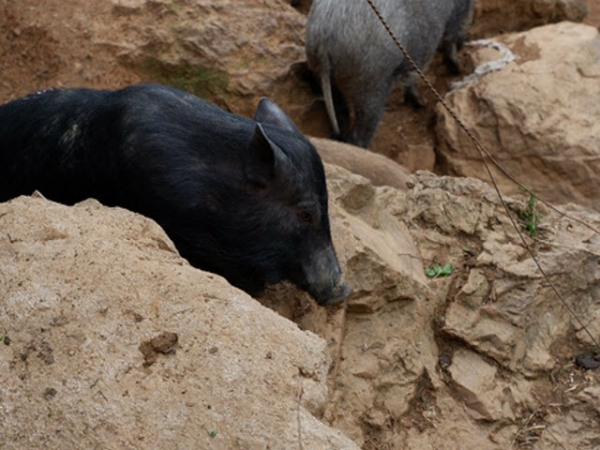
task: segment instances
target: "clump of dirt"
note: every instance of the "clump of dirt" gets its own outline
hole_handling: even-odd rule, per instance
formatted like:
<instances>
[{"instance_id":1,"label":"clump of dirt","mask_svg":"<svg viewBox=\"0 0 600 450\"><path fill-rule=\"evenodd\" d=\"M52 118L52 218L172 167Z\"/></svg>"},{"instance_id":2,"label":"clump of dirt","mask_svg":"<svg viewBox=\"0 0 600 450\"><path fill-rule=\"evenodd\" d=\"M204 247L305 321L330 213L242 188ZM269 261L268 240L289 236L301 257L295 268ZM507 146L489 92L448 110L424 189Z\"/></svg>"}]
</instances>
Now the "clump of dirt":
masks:
<instances>
[{"instance_id":1,"label":"clump of dirt","mask_svg":"<svg viewBox=\"0 0 600 450\"><path fill-rule=\"evenodd\" d=\"M140 344L139 349L144 358L144 366L146 367L150 366L156 362L159 354L167 354L174 353L178 342L178 337L177 333L169 332L163 332L163 333L149 340L145 341Z\"/></svg>"}]
</instances>

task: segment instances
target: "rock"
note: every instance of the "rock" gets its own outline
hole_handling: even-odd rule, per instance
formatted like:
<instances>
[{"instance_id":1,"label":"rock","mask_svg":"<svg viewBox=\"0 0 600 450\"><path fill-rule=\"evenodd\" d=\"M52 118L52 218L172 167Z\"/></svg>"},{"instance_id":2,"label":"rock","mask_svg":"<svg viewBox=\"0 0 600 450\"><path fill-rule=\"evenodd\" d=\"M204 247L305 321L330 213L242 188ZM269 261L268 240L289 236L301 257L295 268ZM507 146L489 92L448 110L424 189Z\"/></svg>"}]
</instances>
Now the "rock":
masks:
<instances>
[{"instance_id":1,"label":"rock","mask_svg":"<svg viewBox=\"0 0 600 450\"><path fill-rule=\"evenodd\" d=\"M482 183L464 182L448 177L439 178L419 172L419 181L409 198L417 196L407 215L425 220L428 225L455 235L471 236L467 252L458 244L440 259L459 267L466 258L473 256L462 281L453 287L454 293L445 313L444 331L454 337L468 342L470 347L495 360L507 369L531 376L553 369L555 363L552 348L558 336L565 336L569 329L581 327L564 318L564 305L559 301L546 300L555 297L528 253L519 243L519 238L489 187ZM551 210L544 210L542 228L547 246L536 247L536 257L551 281L561 286L570 285L588 299L586 305L580 304L578 308L592 334L596 334L595 316L597 309L593 304L593 286L599 276L593 268L600 255L599 238L582 224L575 222L565 223ZM462 208L467 198L476 197L482 200L471 204L471 211L464 213L462 221L454 220L456 210L468 211ZM420 245L421 255L430 260L442 250L432 243L432 247ZM525 204L508 198L510 210L519 212ZM587 221L596 224L600 216L588 213ZM436 242L428 231L429 238L421 242ZM569 267L578 267L573 272L567 269L568 277L564 270ZM452 231L452 222L459 226ZM581 332L582 343L586 340ZM577 218L578 213L569 212ZM423 232L412 232L418 236Z\"/></svg>"},{"instance_id":2,"label":"rock","mask_svg":"<svg viewBox=\"0 0 600 450\"><path fill-rule=\"evenodd\" d=\"M118 208L106 208L91 200L70 208L41 199L22 197L0 205L0 227L3 236L0 268L0 332L5 345L0 345L0 399L3 447L8 449L33 448L193 448L265 448L284 449L299 446L324 449L358 449L351 441L318 420L325 408L327 399L326 378L330 362L323 339L301 330L216 276L196 270L180 258L164 232L151 220Z\"/></svg>"},{"instance_id":3,"label":"rock","mask_svg":"<svg viewBox=\"0 0 600 450\"><path fill-rule=\"evenodd\" d=\"M478 419L493 420L498 420L506 416L502 410L502 390L497 380L497 369L492 365L488 364L476 354L467 350L461 349L454 353L452 363L448 370L456 387L464 401L467 408L471 411L471 415Z\"/></svg>"},{"instance_id":4,"label":"rock","mask_svg":"<svg viewBox=\"0 0 600 450\"><path fill-rule=\"evenodd\" d=\"M557 204L571 202L600 210L600 124L597 119L600 114L599 103L592 100L600 95L600 35L597 29L584 25L565 22L499 38L517 56L517 60L500 71L489 73L475 83L453 92L446 100L450 106L501 166L542 199ZM444 109L438 107L437 132L440 170L454 175L480 177L487 181L487 175L478 153L472 143ZM492 172L502 191L507 194L518 193L518 187L504 176L492 164Z\"/></svg>"},{"instance_id":5,"label":"rock","mask_svg":"<svg viewBox=\"0 0 600 450\"><path fill-rule=\"evenodd\" d=\"M375 186L390 186L402 190L407 190L406 183L408 181L409 173L404 167L379 154L367 151L363 149L351 145L322 138L311 138L311 141L324 161L330 164L334 164L340 166L353 173L361 175L368 179Z\"/></svg>"},{"instance_id":6,"label":"rock","mask_svg":"<svg viewBox=\"0 0 600 450\"><path fill-rule=\"evenodd\" d=\"M292 64L304 59L303 34L305 17L283 1L274 1L267 4L255 2L221 1L216 4L212 1L198 0L182 3L167 1L158 3L150 0L136 0L134 8L128 7L128 0L113 0L113 32L108 36L115 41L101 43L119 48L118 60L126 66L132 66L143 72L143 78L153 78L192 92L240 114L251 115L259 98L268 95L281 104L289 104L289 87L283 86ZM126 35L128 40L125 48L123 39ZM103 32L104 40L108 34Z\"/></svg>"},{"instance_id":7,"label":"rock","mask_svg":"<svg viewBox=\"0 0 600 450\"><path fill-rule=\"evenodd\" d=\"M561 417L547 417L545 424L554 430L595 419L596 372L576 373L573 359L575 347L588 345L580 326L556 299L520 244L493 191L481 181L437 176L423 171L410 177L406 192L387 186L373 187L367 179L334 165L326 165L331 201L332 235L345 276L355 289L347 302L327 308L318 307L307 295L288 284L277 285L259 299L299 324L305 331L263 307L216 276L196 270L179 257L170 240L154 222L118 208L106 208L91 200L69 208L38 198L20 198L0 205L0 405L4 411L2 427L13 448L36 448L134 445L161 446L176 433L179 446L198 445L228 448L291 448L301 441L304 448L356 448L374 443L412 450L425 448L464 449L465 438L482 450L507 448L522 432L516 425L550 402L561 406ZM597 291L600 238L579 222L567 223L544 209L540 230L545 243L535 250L550 278L560 287L571 307L585 320L598 316ZM452 264L453 272L448 278L426 279L423 267L434 261ZM568 213L600 225L600 215L571 206ZM592 433L571 427L570 442L583 443ZM508 198L510 210L521 211L527 202L522 198Z\"/></svg>"},{"instance_id":8,"label":"rock","mask_svg":"<svg viewBox=\"0 0 600 450\"><path fill-rule=\"evenodd\" d=\"M520 430L510 424L542 406L534 393L546 388L547 376L565 362L556 354L556 347L579 328L550 290L521 245L492 188L474 179L458 179L419 172L409 178L409 190L402 192L389 187L372 188L365 179L334 166L326 166L330 190L334 242L348 281L355 290L346 305L326 311L302 302L297 307L283 308L283 314L327 339L334 362L330 378L331 397L324 418L364 447L369 441L407 449L434 448L463 449L465 434L482 449L505 448ZM576 285L582 301L577 308L587 324L599 308L592 296L598 279L593 269L600 259L600 240L580 225L562 223L546 209L541 227L548 245L537 248L538 257L551 278L566 293ZM454 272L448 279L426 280L422 267L431 261L453 264ZM508 199L511 210L520 211L526 206L523 198ZM600 224L600 215L585 213L585 218ZM448 364L438 369L438 361L450 354ZM565 267L577 267L567 278L564 274ZM294 293L278 293L279 298L292 298ZM484 428L494 440L481 438ZM585 345L583 333L579 332L581 345ZM449 347L446 342L465 343ZM401 433L394 426L403 423ZM575 208L571 214L584 214ZM390 214L399 222L390 221Z\"/></svg>"},{"instance_id":9,"label":"rock","mask_svg":"<svg viewBox=\"0 0 600 450\"><path fill-rule=\"evenodd\" d=\"M597 443L600 438L600 429L594 421L590 421L589 417L594 414L598 414L600 402L600 388L596 385L586 387L581 390L572 401L573 405L569 414L552 414L549 421L550 425L544 428L539 440L532 448L536 450L542 450L556 445L557 441L572 448L588 450L593 450L598 447ZM573 387L577 389L578 385Z\"/></svg>"},{"instance_id":10,"label":"rock","mask_svg":"<svg viewBox=\"0 0 600 450\"><path fill-rule=\"evenodd\" d=\"M559 216L553 211L542 208L541 241L533 247L541 266L565 298L566 305L557 299L522 246L493 190L482 182L448 177L438 177L419 171L410 181L411 188L405 196L408 206L402 216L413 225L410 229L418 244L423 260L451 263L455 270L449 280L437 280L437 291L446 298L441 320L443 334L435 341L440 348L440 368L454 388L454 395L465 403L467 416L482 426L482 421L515 420L551 402L572 406L573 417L563 411L560 416L546 418L555 435L565 435L561 423L573 420L584 424L594 414L587 403L580 405L570 393L575 389L592 387L598 378L594 373L586 382L580 371L573 370L574 345L566 343L575 335L584 348L591 345L590 337L581 330L582 324L567 311L567 306L586 324L588 332L597 339L595 287L598 282L595 268L600 260L600 237L582 223ZM506 425L489 431L490 441L478 444L478 448L503 448L520 439L522 429ZM577 448L593 449L590 445L597 433L589 427L569 431L570 437L566 442L575 442ZM598 229L600 215L569 205L567 213L577 219L585 217L585 222ZM526 198L507 198L509 209L516 212L524 210ZM548 386L543 373L565 373L563 379ZM442 388L437 388L434 400L428 399L439 407L447 405ZM436 438L421 439L413 448L435 447ZM438 434L446 427L442 414L437 414L433 422ZM534 441L550 442L538 425ZM532 393L550 389L544 400ZM443 448L462 448L450 440ZM561 359L559 349L565 349L567 359ZM447 419L458 410L445 410ZM402 440L406 449L411 439L407 436ZM598 427L597 419L588 423ZM594 398L586 392L582 398ZM410 428L408 436L415 436Z\"/></svg>"},{"instance_id":11,"label":"rock","mask_svg":"<svg viewBox=\"0 0 600 450\"><path fill-rule=\"evenodd\" d=\"M600 386L590 386L583 389L579 395L579 397L583 402L587 403L594 408L600 413Z\"/></svg>"},{"instance_id":12,"label":"rock","mask_svg":"<svg viewBox=\"0 0 600 450\"><path fill-rule=\"evenodd\" d=\"M477 38L485 36L492 36L503 33L521 31L548 24L564 21L580 22L587 16L588 6L585 0L524 0L517 2L512 2L505 0L477 0L476 5L476 11L475 22L471 29L470 35Z\"/></svg>"},{"instance_id":13,"label":"rock","mask_svg":"<svg viewBox=\"0 0 600 450\"><path fill-rule=\"evenodd\" d=\"M187 90L239 114L251 116L260 96L270 96L277 102L291 106L289 113L295 116L294 106L302 108L302 91L290 88L299 82L291 69L294 63L304 59L303 40L305 17L284 1L256 2L193 0L184 2L143 0L113 0L105 2L84 1L66 7L59 0L50 0L42 6L38 2L27 0L19 5L6 4L2 6L7 22L24 24L26 31L0 37L0 44L8 50L0 65L1 70L18 79L18 74L28 77L25 62L37 57L40 65L39 73L26 92L9 85L0 86L0 98L23 95L37 89L65 86L82 86L98 88L116 88L141 81L157 81ZM77 67L63 63L76 57Z\"/></svg>"}]
</instances>

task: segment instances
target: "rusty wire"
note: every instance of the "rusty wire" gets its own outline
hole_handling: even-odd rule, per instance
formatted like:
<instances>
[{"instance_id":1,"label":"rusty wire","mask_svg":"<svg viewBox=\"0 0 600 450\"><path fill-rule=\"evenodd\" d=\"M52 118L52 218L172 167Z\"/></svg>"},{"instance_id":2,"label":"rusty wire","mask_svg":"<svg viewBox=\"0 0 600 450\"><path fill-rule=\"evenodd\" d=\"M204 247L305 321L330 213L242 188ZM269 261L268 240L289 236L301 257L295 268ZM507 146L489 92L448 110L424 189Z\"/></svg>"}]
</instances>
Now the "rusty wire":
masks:
<instances>
[{"instance_id":1,"label":"rusty wire","mask_svg":"<svg viewBox=\"0 0 600 450\"><path fill-rule=\"evenodd\" d=\"M553 283L551 281L541 265L517 224L493 176L486 157L506 176L530 195L534 195L532 191L525 187L501 166L452 109L448 105L434 87L425 76L400 42L393 31L372 0L366 0L369 5L385 28L387 32L406 59L424 82L440 103L466 134L473 143L479 154L489 177L500 201L506 213L518 235L522 243L529 253L542 276L563 305L577 322L589 337L594 345L600 349L600 345L598 341L591 333L583 322L569 305ZM587 227L596 233L600 234L600 232L584 221L577 218L572 217L561 211L542 199L538 200L563 216L580 223Z\"/></svg>"}]
</instances>

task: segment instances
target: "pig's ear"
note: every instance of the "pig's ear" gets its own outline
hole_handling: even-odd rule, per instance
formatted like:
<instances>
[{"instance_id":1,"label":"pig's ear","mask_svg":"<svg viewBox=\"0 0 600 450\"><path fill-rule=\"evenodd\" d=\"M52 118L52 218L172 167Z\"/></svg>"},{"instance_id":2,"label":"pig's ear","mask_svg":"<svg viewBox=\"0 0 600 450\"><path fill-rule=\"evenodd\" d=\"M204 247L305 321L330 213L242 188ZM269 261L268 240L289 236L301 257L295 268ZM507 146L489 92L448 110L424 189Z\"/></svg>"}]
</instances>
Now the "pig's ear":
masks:
<instances>
[{"instance_id":1,"label":"pig's ear","mask_svg":"<svg viewBox=\"0 0 600 450\"><path fill-rule=\"evenodd\" d=\"M286 129L291 132L300 133L293 121L289 118L281 108L268 98L264 97L260 99L253 119L258 122L275 126Z\"/></svg>"},{"instance_id":2,"label":"pig's ear","mask_svg":"<svg viewBox=\"0 0 600 450\"><path fill-rule=\"evenodd\" d=\"M248 181L257 186L265 188L272 182L276 175L284 169L288 163L288 157L284 154L280 148L269 139L260 123L257 123L252 137L246 150L244 161L244 172Z\"/></svg>"}]
</instances>

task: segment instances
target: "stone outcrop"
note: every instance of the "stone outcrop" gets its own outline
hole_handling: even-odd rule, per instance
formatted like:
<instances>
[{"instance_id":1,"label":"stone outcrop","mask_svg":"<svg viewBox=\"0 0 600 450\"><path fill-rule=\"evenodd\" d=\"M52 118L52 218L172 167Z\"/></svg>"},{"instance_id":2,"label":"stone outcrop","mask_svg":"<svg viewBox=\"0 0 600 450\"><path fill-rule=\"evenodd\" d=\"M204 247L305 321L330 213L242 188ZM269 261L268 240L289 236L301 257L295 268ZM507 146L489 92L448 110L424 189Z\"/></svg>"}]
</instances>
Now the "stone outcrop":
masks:
<instances>
[{"instance_id":1,"label":"stone outcrop","mask_svg":"<svg viewBox=\"0 0 600 450\"><path fill-rule=\"evenodd\" d=\"M524 33L503 36L497 39L511 49L517 59L500 70L483 76L476 82L453 92L445 100L499 164L517 180L541 198L554 203L572 202L600 210L600 123L597 119L600 114L599 103L594 100L600 96L600 37L597 29L586 25L565 22L534 29ZM438 106L437 137L440 170L454 175L480 177L488 181L480 156L470 140L442 107ZM503 192L514 195L519 188L492 166L492 171Z\"/></svg>"},{"instance_id":2,"label":"stone outcrop","mask_svg":"<svg viewBox=\"0 0 600 450\"><path fill-rule=\"evenodd\" d=\"M198 271L181 259L166 235L153 221L118 208L106 208L91 200L70 208L38 198L23 197L0 205L0 336L0 419L2 447L7 449L62 448L259 448L289 449L303 444L305 448L354 450L358 447L340 433L319 421L327 404L326 379L330 362L324 341L313 334L301 330L216 276Z\"/></svg>"},{"instance_id":3,"label":"stone outcrop","mask_svg":"<svg viewBox=\"0 0 600 450\"><path fill-rule=\"evenodd\" d=\"M271 96L275 101L286 104L299 107L302 103L290 101L291 95L298 97L297 90L291 90L290 84L298 82L289 66L304 59L303 41L305 17L283 1L271 1L268 5L250 1L222 0L218 2L203 0L168 1L132 0L91 1L68 3L53 0L42 4L34 1L16 4L8 3L0 5L0 12L6 19L6 28L0 39L1 68L6 80L0 86L0 97L25 95L32 90L64 86L84 86L98 88L114 88L142 81L156 81L182 88L238 113L251 115L260 96ZM32 79L29 91L15 85L24 77ZM38 62L33 74L29 63L33 60Z\"/></svg>"},{"instance_id":4,"label":"stone outcrop","mask_svg":"<svg viewBox=\"0 0 600 450\"><path fill-rule=\"evenodd\" d=\"M154 222L118 208L106 208L91 200L69 208L38 198L20 198L0 205L0 400L5 448L76 448L99 445L159 448L174 440L182 448L193 444L226 448L353 448L383 445L414 450L429 447L461 450L465 439L484 450L508 447L519 436L531 411L541 411L535 442L549 439L542 430L572 428L573 420L597 421L596 386L600 374L582 372L572 363L576 351L592 349L600 331L597 295L600 237L593 231L540 206L539 238L528 240L546 273L564 295L566 305L558 301L524 248L493 191L479 180L440 177L423 171L410 178L406 192L388 186L374 187L366 178L328 164L333 239L347 280L355 289L346 304L321 308L288 283L271 287L259 300L281 314L276 314L216 276L196 270L179 257L170 240ZM568 443L585 450L599 437L597 425L571 432ZM599 228L600 215L572 206L568 213ZM451 264L452 272L448 277L427 278L424 267ZM507 198L510 210L518 214L527 208L526 198ZM586 332L567 307L587 324ZM550 414L558 404L562 415Z\"/></svg>"}]
</instances>

